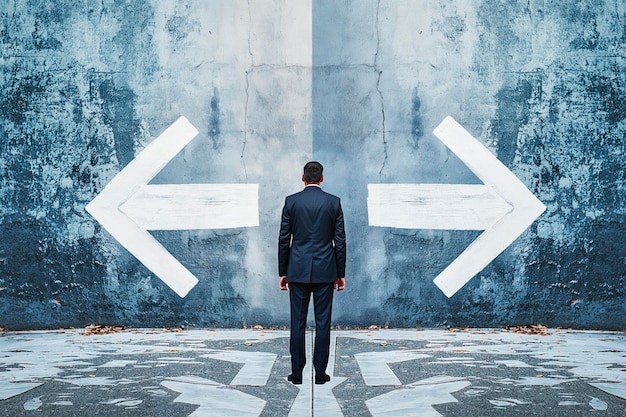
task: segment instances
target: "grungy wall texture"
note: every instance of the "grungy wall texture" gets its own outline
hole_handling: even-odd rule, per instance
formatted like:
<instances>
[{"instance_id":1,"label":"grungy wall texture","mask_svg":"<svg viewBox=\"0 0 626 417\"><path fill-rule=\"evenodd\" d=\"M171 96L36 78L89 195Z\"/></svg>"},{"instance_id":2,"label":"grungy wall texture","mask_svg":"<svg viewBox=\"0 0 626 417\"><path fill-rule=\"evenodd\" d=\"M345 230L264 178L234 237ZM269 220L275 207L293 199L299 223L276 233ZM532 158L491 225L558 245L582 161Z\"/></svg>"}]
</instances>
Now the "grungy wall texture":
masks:
<instances>
[{"instance_id":1,"label":"grungy wall texture","mask_svg":"<svg viewBox=\"0 0 626 417\"><path fill-rule=\"evenodd\" d=\"M276 250L280 213L285 195L299 191L302 164L313 158L326 165L324 189L342 197L348 237L348 289L335 299L334 316L337 325L441 326L493 326L534 323L556 326L623 329L626 325L626 4L613 0L522 1L390 0L76 1L6 0L0 10L0 326L16 329L111 323L133 326L288 325L288 298L277 286ZM450 114L514 173L548 208L517 240L450 299L431 281L481 233L472 231L399 229L368 226L368 183L479 184L473 173L431 133ZM183 114L201 133L152 180L156 184L226 183L259 185L259 227L149 232L200 281L183 299L138 261L85 211L85 206L151 142Z\"/></svg>"}]
</instances>

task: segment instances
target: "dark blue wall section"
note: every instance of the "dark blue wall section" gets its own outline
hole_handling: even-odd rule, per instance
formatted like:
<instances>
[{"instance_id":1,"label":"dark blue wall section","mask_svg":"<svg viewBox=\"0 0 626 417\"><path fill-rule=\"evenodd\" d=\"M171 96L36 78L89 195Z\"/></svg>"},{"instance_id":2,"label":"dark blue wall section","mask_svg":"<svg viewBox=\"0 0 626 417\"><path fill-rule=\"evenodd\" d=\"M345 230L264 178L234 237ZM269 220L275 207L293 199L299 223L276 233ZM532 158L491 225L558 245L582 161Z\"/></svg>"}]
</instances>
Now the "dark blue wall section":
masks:
<instances>
[{"instance_id":1,"label":"dark blue wall section","mask_svg":"<svg viewBox=\"0 0 626 417\"><path fill-rule=\"evenodd\" d=\"M48 328L104 323L132 326L197 326L288 325L288 299L277 287L276 247L283 197L300 189L300 169L307 160L316 159L325 165L324 189L342 198L348 236L348 289L335 297L334 316L337 325L442 326L497 326L529 323L579 328L624 329L626 320L626 5L611 0L502 2L349 0L196 2L179 0L122 2L8 0L0 10L0 327L15 329ZM369 226L368 184L480 184L480 180L431 132L450 114L496 156L547 207L545 212L508 248L449 299L432 280L480 235L480 231L403 229ZM181 115L198 129L200 134L155 177L153 184L259 184L259 226L201 230L155 230L149 232L200 281L183 299L129 252L84 209L119 172Z\"/></svg>"}]
</instances>

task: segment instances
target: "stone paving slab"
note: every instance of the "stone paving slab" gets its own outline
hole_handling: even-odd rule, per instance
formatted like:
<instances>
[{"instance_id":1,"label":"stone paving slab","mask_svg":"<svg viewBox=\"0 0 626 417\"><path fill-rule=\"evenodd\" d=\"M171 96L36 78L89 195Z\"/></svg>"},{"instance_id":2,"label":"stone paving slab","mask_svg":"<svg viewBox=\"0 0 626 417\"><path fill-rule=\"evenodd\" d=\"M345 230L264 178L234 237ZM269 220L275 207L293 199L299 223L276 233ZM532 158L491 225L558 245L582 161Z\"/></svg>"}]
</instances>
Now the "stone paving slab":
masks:
<instances>
[{"instance_id":1,"label":"stone paving slab","mask_svg":"<svg viewBox=\"0 0 626 417\"><path fill-rule=\"evenodd\" d=\"M460 416L626 416L626 332L548 330L547 335L521 334L503 330L469 329L462 331L408 329L399 330L333 331L329 370L332 380L324 385L315 385L309 364L303 385L295 386L285 380L290 371L287 331L199 329L180 331L140 329L88 336L82 330L66 331L10 332L0 336L0 415L13 416L213 416L363 417ZM310 332L306 335L311 346L314 335Z\"/></svg>"}]
</instances>

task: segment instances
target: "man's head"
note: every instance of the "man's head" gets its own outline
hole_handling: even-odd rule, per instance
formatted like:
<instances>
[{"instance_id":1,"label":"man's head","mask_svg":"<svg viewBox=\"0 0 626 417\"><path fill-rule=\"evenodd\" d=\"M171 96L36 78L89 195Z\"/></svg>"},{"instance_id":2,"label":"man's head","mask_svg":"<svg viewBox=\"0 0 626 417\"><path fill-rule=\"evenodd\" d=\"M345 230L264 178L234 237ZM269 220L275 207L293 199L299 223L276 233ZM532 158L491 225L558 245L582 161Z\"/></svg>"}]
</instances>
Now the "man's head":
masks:
<instances>
[{"instance_id":1,"label":"man's head","mask_svg":"<svg viewBox=\"0 0 626 417\"><path fill-rule=\"evenodd\" d=\"M314 161L310 161L304 166L304 170L302 178L303 181L308 184L318 184L322 182L324 178L323 175L323 166L318 162Z\"/></svg>"}]
</instances>

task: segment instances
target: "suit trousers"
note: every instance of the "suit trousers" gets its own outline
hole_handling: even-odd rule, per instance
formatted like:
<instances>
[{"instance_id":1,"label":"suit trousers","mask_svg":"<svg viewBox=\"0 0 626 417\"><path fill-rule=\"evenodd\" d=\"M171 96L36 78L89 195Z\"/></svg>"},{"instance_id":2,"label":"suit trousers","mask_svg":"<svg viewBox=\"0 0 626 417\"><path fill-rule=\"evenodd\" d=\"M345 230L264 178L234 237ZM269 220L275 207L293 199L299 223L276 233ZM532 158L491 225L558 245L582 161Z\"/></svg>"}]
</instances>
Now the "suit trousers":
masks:
<instances>
[{"instance_id":1,"label":"suit trousers","mask_svg":"<svg viewBox=\"0 0 626 417\"><path fill-rule=\"evenodd\" d=\"M289 288L291 311L290 346L292 373L300 376L306 364L306 346L305 337L308 308L311 296L313 295L314 310L316 330L314 343L313 364L316 375L324 375L328 364L329 357L332 304L334 289L334 283L289 283Z\"/></svg>"}]
</instances>

